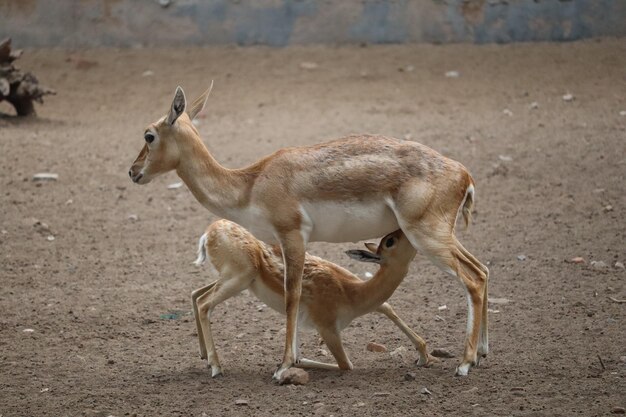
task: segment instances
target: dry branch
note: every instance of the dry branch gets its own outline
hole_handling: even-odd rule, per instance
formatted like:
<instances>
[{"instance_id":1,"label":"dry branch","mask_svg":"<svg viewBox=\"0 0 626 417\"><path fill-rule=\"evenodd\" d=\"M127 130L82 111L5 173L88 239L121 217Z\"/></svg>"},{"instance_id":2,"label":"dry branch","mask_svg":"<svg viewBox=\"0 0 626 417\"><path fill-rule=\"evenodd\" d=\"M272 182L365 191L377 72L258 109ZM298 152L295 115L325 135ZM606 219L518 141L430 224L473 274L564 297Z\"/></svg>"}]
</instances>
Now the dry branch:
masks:
<instances>
[{"instance_id":1,"label":"dry branch","mask_svg":"<svg viewBox=\"0 0 626 417\"><path fill-rule=\"evenodd\" d=\"M33 100L43 104L43 96L50 94L57 94L54 90L40 85L36 77L30 72L23 73L13 65L13 62L21 56L23 52L22 50L11 51L11 39L9 38L0 43L0 102L5 100L11 103L19 116L35 115Z\"/></svg>"}]
</instances>

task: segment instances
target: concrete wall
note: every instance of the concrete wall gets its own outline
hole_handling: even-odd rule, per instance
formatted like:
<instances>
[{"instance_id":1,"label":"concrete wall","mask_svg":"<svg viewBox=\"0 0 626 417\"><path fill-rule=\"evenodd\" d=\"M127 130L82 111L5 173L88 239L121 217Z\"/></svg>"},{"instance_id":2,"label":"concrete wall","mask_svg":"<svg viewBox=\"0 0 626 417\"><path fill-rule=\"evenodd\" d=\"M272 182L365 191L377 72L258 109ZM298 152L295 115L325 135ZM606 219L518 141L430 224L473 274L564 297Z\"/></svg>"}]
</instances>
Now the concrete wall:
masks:
<instances>
[{"instance_id":1,"label":"concrete wall","mask_svg":"<svg viewBox=\"0 0 626 417\"><path fill-rule=\"evenodd\" d=\"M0 0L0 38L11 36L16 47L39 46L91 47L96 46L145 46L225 44L286 46L290 44L339 43L469 42L478 43L550 40L562 41L599 36L626 36L626 0L333 0Z\"/></svg>"}]
</instances>

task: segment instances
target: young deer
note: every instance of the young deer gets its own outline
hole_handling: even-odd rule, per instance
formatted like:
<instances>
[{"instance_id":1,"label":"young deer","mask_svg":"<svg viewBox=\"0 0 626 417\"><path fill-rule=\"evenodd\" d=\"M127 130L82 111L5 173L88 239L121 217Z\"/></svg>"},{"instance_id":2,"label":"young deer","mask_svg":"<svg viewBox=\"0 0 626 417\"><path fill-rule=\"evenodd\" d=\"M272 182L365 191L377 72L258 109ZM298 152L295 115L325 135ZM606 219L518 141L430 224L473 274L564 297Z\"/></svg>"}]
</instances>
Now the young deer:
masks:
<instances>
[{"instance_id":1,"label":"young deer","mask_svg":"<svg viewBox=\"0 0 626 417\"><path fill-rule=\"evenodd\" d=\"M433 358L427 354L425 342L398 317L386 300L390 297L406 275L416 252L402 232L398 230L384 237L377 248L374 244L365 244L370 251L352 250L347 252L350 257L361 261L378 263L381 267L369 281L363 281L345 269L323 259L306 254L304 267L298 324L316 328L338 364L329 364L301 358L295 351L298 367L348 370L354 368L343 348L340 332L355 318L374 311L384 314L404 332L419 352L418 365L428 365ZM214 377L222 373L211 330L210 316L216 306L247 288L262 301L276 311L285 314L284 271L281 252L278 246L269 246L258 240L241 226L226 220L219 220L209 226L199 241L197 265L203 264L208 257L220 278L206 286L192 292L192 302L199 337L201 357L207 360Z\"/></svg>"},{"instance_id":2,"label":"young deer","mask_svg":"<svg viewBox=\"0 0 626 417\"><path fill-rule=\"evenodd\" d=\"M207 150L191 120L204 108L210 88L187 109L184 91L178 86L168 114L144 130L145 144L129 171L130 178L137 184L146 184L159 175L174 169L201 204L216 215L234 221L250 230L256 237L267 242L279 242L282 251L285 267L284 285L287 322L285 351L281 365L274 374L275 379L295 363L297 320L305 255L305 245L310 241L340 242L361 240L382 236L398 229L402 230L414 248L425 255L444 271L460 279L466 290L468 306L468 319L463 360L456 370L457 375L465 375L488 351L487 312L487 291L488 269L460 244L454 234L457 217L461 214L468 224L474 199L474 181L464 166L419 143L371 135L351 136L314 146L282 149L245 168L229 169L222 167Z\"/></svg>"}]
</instances>

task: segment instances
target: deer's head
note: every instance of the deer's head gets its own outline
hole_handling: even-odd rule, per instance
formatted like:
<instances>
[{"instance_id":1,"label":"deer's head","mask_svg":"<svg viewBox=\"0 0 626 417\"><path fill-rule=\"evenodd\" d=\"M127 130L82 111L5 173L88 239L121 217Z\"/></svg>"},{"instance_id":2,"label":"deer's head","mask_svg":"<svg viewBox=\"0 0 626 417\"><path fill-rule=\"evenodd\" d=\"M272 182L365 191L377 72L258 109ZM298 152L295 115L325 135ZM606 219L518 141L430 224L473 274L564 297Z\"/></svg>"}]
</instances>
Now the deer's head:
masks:
<instances>
[{"instance_id":1,"label":"deer's head","mask_svg":"<svg viewBox=\"0 0 626 417\"><path fill-rule=\"evenodd\" d=\"M180 159L180 141L185 139L192 135L198 136L197 131L191 122L204 107L212 88L213 82L209 89L197 99L188 108L184 92L181 87L177 87L170 109L167 115L146 127L143 135L145 144L129 170L129 175L133 182L140 184L146 184L159 175L176 169Z\"/></svg>"},{"instance_id":2,"label":"deer's head","mask_svg":"<svg viewBox=\"0 0 626 417\"><path fill-rule=\"evenodd\" d=\"M402 231L399 229L382 238L378 245L371 243L365 243L367 250L349 250L345 253L351 258L363 262L370 262L383 265L390 263L401 265L407 265L415 258L416 251Z\"/></svg>"}]
</instances>

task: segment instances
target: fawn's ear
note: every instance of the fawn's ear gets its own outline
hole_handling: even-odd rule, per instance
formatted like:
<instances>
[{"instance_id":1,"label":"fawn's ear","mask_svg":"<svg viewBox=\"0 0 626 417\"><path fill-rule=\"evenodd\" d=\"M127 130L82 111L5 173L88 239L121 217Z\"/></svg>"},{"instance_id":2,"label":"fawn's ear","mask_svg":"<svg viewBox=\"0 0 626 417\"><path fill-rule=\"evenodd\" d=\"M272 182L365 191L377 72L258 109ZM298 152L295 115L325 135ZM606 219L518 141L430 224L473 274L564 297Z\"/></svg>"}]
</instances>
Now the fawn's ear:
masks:
<instances>
[{"instance_id":1,"label":"fawn's ear","mask_svg":"<svg viewBox=\"0 0 626 417\"><path fill-rule=\"evenodd\" d=\"M212 90L213 86L213 81L211 81L210 87L199 97L192 103L190 107L187 111L190 119L193 120L204 108L206 104L208 98Z\"/></svg>"},{"instance_id":2,"label":"fawn's ear","mask_svg":"<svg viewBox=\"0 0 626 417\"><path fill-rule=\"evenodd\" d=\"M182 88L179 85L176 90L174 98L171 107L170 111L167 117L167 123L172 126L178 118L185 110L186 104L186 100L184 92Z\"/></svg>"},{"instance_id":3,"label":"fawn's ear","mask_svg":"<svg viewBox=\"0 0 626 417\"><path fill-rule=\"evenodd\" d=\"M376 244L369 242L365 242L364 244L365 246L370 252L377 253L378 249L378 247Z\"/></svg>"},{"instance_id":4,"label":"fawn's ear","mask_svg":"<svg viewBox=\"0 0 626 417\"><path fill-rule=\"evenodd\" d=\"M361 262L368 262L375 263L379 264L381 261L380 257L376 254L369 251L361 250L349 250L344 252L351 258Z\"/></svg>"}]
</instances>

